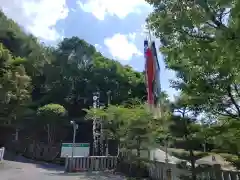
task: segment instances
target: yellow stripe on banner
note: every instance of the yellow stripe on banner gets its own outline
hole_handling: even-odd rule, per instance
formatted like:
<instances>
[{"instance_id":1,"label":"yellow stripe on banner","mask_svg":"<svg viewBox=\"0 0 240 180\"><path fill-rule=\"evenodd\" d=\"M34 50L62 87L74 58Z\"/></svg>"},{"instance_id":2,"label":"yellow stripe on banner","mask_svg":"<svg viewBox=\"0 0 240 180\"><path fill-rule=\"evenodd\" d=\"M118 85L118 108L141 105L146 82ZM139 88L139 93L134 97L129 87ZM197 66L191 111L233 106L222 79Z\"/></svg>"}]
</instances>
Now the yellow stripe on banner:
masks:
<instances>
[{"instance_id":1,"label":"yellow stripe on banner","mask_svg":"<svg viewBox=\"0 0 240 180\"><path fill-rule=\"evenodd\" d=\"M156 106L146 103L145 106L146 110L154 115L152 116L157 119L162 117L162 111L159 103L157 106Z\"/></svg>"},{"instance_id":2,"label":"yellow stripe on banner","mask_svg":"<svg viewBox=\"0 0 240 180\"><path fill-rule=\"evenodd\" d=\"M153 107L152 106L152 111L155 119L156 118L157 119L162 117L162 113L160 105L158 105Z\"/></svg>"}]
</instances>

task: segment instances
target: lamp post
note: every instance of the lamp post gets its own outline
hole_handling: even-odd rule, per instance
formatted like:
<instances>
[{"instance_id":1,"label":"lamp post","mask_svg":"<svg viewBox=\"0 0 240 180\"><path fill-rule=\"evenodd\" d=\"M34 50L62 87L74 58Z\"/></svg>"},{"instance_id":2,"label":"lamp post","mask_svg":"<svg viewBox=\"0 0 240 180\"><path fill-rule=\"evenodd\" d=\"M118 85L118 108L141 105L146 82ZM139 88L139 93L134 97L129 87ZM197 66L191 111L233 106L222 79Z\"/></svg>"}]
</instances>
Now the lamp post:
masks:
<instances>
[{"instance_id":1,"label":"lamp post","mask_svg":"<svg viewBox=\"0 0 240 180\"><path fill-rule=\"evenodd\" d=\"M75 147L75 143L76 131L78 128L78 123L77 125L75 121L70 121L70 122L73 126L73 138L72 147L72 151L71 160L73 164L73 161Z\"/></svg>"}]
</instances>

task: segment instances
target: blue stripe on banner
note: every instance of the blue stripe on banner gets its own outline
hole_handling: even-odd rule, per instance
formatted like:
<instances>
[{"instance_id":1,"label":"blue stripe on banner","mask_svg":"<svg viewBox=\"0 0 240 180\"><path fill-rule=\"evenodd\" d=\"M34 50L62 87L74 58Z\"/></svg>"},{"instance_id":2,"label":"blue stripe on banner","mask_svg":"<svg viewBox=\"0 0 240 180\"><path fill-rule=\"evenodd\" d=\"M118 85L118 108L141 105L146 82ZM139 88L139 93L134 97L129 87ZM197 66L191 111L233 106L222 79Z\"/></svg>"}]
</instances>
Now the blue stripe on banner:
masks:
<instances>
[{"instance_id":1,"label":"blue stripe on banner","mask_svg":"<svg viewBox=\"0 0 240 180\"><path fill-rule=\"evenodd\" d=\"M158 67L159 70L160 68L160 66L158 60L156 48L154 40L152 43L152 50L154 55L156 59L156 63Z\"/></svg>"},{"instance_id":2,"label":"blue stripe on banner","mask_svg":"<svg viewBox=\"0 0 240 180\"><path fill-rule=\"evenodd\" d=\"M148 41L146 39L144 42L144 55L146 59L146 53L148 49Z\"/></svg>"},{"instance_id":3,"label":"blue stripe on banner","mask_svg":"<svg viewBox=\"0 0 240 180\"><path fill-rule=\"evenodd\" d=\"M155 72L156 72L153 84L154 98L154 104L157 105L158 103L159 96L161 92L160 77L159 79L160 73L160 66L158 60L157 53L156 49L155 42L152 42L151 45L152 50L154 58L155 64Z\"/></svg>"}]
</instances>

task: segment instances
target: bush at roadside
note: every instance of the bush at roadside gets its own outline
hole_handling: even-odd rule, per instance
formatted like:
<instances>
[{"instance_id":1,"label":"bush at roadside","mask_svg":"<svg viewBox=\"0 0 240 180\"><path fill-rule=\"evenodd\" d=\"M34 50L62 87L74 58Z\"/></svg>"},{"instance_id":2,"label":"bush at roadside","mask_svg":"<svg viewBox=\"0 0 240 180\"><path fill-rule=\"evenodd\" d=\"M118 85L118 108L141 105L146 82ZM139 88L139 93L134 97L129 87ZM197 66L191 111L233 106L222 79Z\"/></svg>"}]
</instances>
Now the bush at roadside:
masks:
<instances>
[{"instance_id":1,"label":"bush at roadside","mask_svg":"<svg viewBox=\"0 0 240 180\"><path fill-rule=\"evenodd\" d=\"M226 159L226 161L230 162L236 167L239 169L240 169L240 158L238 156L226 153L221 153L218 151L217 151L218 153L216 153L216 149L214 152L207 152L195 151L194 154L196 157L196 159L199 159L205 156L211 155L212 154L218 154L222 156L222 157ZM190 156L189 157L189 152L182 149L179 149L169 148L169 150L168 150L170 154L180 159L187 160L189 160Z\"/></svg>"}]
</instances>

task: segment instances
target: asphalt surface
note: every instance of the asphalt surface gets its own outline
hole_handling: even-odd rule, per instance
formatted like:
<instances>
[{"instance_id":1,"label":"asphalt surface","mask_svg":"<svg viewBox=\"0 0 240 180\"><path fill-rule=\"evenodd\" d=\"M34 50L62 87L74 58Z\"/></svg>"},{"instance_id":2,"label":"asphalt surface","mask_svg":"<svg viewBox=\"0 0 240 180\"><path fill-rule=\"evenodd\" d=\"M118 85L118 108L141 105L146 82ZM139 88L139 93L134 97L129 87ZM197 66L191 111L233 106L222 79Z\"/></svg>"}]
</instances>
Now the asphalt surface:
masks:
<instances>
[{"instance_id":1,"label":"asphalt surface","mask_svg":"<svg viewBox=\"0 0 240 180\"><path fill-rule=\"evenodd\" d=\"M9 161L5 160L2 162L0 162L0 179L3 180L125 180L125 178L121 176L115 175L111 173L103 172L97 172L75 173L64 173L63 168L63 167L51 164L31 162L32 161L22 159L22 160L17 162L15 161Z\"/></svg>"}]
</instances>

